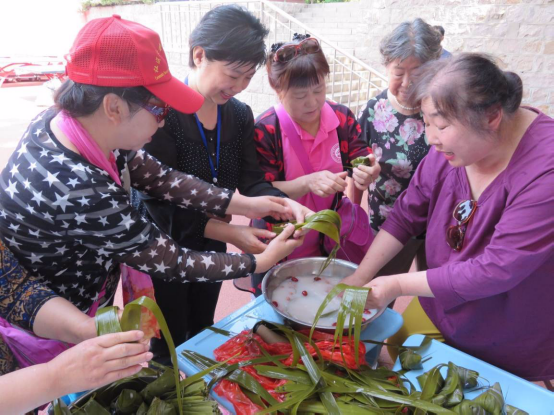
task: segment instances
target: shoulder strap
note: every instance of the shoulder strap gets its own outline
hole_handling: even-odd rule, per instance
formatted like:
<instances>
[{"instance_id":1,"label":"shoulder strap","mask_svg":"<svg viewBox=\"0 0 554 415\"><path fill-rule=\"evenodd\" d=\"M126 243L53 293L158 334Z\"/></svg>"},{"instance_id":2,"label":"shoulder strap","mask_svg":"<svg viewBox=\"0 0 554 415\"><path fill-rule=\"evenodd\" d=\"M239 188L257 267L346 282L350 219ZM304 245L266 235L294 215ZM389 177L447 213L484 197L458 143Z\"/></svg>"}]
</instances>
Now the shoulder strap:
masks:
<instances>
[{"instance_id":1,"label":"shoulder strap","mask_svg":"<svg viewBox=\"0 0 554 415\"><path fill-rule=\"evenodd\" d=\"M339 147L341 158L342 163L345 171L347 170L345 167L349 165L348 158L349 160L349 156L348 153L342 151L342 150L341 142L344 141L348 144L349 140L348 122L345 122L345 128L342 128L339 123L339 125L337 128L337 134L339 142ZM346 117L348 117L348 113L347 112ZM331 108L333 108L332 105Z\"/></svg>"},{"instance_id":2,"label":"shoulder strap","mask_svg":"<svg viewBox=\"0 0 554 415\"><path fill-rule=\"evenodd\" d=\"M290 117L286 112L282 104L277 104L274 108L282 130L287 136L291 145L293 148L306 174L310 174L314 172L313 167L305 150L301 142L301 139L295 127L294 126Z\"/></svg>"},{"instance_id":3,"label":"shoulder strap","mask_svg":"<svg viewBox=\"0 0 554 415\"><path fill-rule=\"evenodd\" d=\"M281 103L274 106L282 131L284 131L288 138L306 174L310 174L314 172L313 167L305 150L301 142L301 139L296 129L292 123L292 120L283 107ZM331 209L335 210L343 196L343 192L340 192L335 195ZM317 204L318 197L314 197L314 201ZM343 157L342 150L341 152L341 160ZM339 141L339 148L340 146L340 139ZM344 166L344 159L343 164Z\"/></svg>"}]
</instances>

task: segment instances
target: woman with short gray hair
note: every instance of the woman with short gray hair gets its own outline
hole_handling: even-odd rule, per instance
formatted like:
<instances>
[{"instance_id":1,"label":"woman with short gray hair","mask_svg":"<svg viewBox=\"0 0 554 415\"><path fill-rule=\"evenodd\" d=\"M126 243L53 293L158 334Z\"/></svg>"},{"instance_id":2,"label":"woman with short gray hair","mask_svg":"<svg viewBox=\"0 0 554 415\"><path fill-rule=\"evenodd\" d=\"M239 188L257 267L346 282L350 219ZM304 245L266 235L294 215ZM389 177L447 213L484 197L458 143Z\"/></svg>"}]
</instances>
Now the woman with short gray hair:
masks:
<instances>
[{"instance_id":1,"label":"woman with short gray hair","mask_svg":"<svg viewBox=\"0 0 554 415\"><path fill-rule=\"evenodd\" d=\"M381 41L380 50L388 77L388 88L375 97L369 100L365 108L359 115L359 122L362 128L362 135L367 141L381 167L381 175L369 188L369 206L371 213L371 224L374 232L378 232L390 212L395 201L407 187L417 167L430 149L425 136L423 119L419 104L412 104L409 100L412 72L426 62L438 58L441 52L440 37L435 29L419 17L413 21L402 23ZM423 239L412 239L402 251L380 271L379 275L389 275L407 272L415 255L420 250L418 267L424 268Z\"/></svg>"}]
</instances>

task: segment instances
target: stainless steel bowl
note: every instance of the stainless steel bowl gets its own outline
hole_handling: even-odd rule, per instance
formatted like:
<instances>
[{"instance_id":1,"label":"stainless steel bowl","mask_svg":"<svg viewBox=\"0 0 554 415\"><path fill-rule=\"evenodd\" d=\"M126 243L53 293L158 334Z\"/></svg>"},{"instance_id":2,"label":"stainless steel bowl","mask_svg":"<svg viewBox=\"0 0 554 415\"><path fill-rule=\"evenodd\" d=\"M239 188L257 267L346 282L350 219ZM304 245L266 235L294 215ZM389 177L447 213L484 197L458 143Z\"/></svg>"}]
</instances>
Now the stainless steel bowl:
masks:
<instances>
[{"instance_id":1,"label":"stainless steel bowl","mask_svg":"<svg viewBox=\"0 0 554 415\"><path fill-rule=\"evenodd\" d=\"M293 260L277 265L266 273L262 283L262 291L266 302L294 328L311 328L311 324L294 318L283 312L273 305L272 300L273 291L288 277L293 276L317 275L322 265L326 259L325 257L311 257ZM359 267L355 264L344 260L336 259L330 263L321 275L326 276L338 276L342 279L352 274ZM331 326L315 325L318 330L326 332L335 332L335 327ZM377 315L376 315L362 324L362 330L366 328Z\"/></svg>"}]
</instances>

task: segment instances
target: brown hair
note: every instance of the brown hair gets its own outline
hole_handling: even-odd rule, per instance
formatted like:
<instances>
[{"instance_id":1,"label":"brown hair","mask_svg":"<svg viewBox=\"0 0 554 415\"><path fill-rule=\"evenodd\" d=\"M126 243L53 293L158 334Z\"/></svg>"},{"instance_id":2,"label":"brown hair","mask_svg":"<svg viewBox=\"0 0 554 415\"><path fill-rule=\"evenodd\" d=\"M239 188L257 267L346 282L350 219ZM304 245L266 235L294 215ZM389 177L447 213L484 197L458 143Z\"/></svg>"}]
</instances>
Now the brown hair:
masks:
<instances>
[{"instance_id":1,"label":"brown hair","mask_svg":"<svg viewBox=\"0 0 554 415\"><path fill-rule=\"evenodd\" d=\"M449 120L460 120L479 132L484 132L484 116L492 111L503 110L505 115L510 116L517 111L521 104L523 85L520 77L515 73L502 71L489 55L474 53L463 53L453 57L436 61L431 61L421 66L414 75L414 88L411 96L412 102L420 102L426 98L430 98L439 114Z\"/></svg>"},{"instance_id":2,"label":"brown hair","mask_svg":"<svg viewBox=\"0 0 554 415\"><path fill-rule=\"evenodd\" d=\"M273 60L277 47L275 51L270 54L266 64L270 86L277 92L285 92L291 88L303 88L319 84L320 80L328 75L330 71L328 63L324 55L322 50L312 54L301 54L286 62L276 62ZM296 45L301 41L291 41L277 46L279 47L285 45Z\"/></svg>"}]
</instances>

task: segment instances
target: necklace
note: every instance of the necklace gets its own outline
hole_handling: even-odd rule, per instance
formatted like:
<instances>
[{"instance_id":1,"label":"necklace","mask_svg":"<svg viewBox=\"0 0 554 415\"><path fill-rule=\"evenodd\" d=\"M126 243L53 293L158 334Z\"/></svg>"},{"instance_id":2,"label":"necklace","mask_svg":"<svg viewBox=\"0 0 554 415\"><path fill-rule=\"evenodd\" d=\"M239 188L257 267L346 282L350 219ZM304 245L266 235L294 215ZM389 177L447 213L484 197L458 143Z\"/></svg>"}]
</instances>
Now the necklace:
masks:
<instances>
[{"instance_id":1,"label":"necklace","mask_svg":"<svg viewBox=\"0 0 554 415\"><path fill-rule=\"evenodd\" d=\"M391 95L394 99L396 104L402 108L403 109L409 111L413 111L419 109L420 109L421 106L420 105L415 107L409 107L405 106L400 103L399 102L396 96L391 93Z\"/></svg>"}]
</instances>

